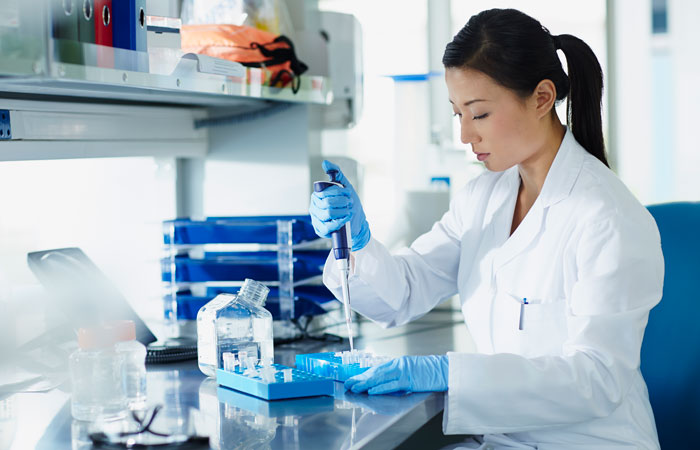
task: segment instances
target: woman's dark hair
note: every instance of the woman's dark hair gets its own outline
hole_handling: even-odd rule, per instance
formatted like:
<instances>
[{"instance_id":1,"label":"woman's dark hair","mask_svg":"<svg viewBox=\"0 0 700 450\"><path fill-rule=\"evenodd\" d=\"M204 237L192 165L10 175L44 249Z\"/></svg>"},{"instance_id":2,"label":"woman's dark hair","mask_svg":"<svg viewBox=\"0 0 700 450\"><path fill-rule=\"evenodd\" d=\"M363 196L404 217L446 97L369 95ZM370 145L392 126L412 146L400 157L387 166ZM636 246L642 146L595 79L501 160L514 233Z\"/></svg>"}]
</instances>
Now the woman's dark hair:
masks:
<instances>
[{"instance_id":1,"label":"woman's dark hair","mask_svg":"<svg viewBox=\"0 0 700 450\"><path fill-rule=\"evenodd\" d=\"M602 70L596 56L587 44L578 38L567 34L554 36L534 18L514 9L490 9L473 16L446 47L442 62L446 68L471 68L484 73L501 85L514 91L523 98L532 94L538 83L547 78L555 84L558 102L567 97L567 123L576 139L584 148L607 166L602 130L601 107L603 84ZM567 59L568 77L563 69L557 53L558 48L562 50Z\"/></svg>"}]
</instances>

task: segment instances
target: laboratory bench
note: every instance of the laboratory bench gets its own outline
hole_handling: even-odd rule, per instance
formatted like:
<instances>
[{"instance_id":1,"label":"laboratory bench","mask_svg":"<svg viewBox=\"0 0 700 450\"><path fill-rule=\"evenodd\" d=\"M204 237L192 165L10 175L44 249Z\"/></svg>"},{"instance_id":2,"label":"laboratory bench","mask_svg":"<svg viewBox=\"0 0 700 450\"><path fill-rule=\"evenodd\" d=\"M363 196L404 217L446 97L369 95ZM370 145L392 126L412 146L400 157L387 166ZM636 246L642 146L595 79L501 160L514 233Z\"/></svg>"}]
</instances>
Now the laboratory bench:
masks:
<instances>
[{"instance_id":1,"label":"laboratory bench","mask_svg":"<svg viewBox=\"0 0 700 450\"><path fill-rule=\"evenodd\" d=\"M444 436L441 431L441 420L444 401L444 393L371 396L346 392L341 383L335 382L335 397L321 397L269 402L217 386L215 380L204 376L199 370L195 361L148 366L148 405L162 404L167 414L179 414L183 417L196 410L198 434L209 435L211 448L325 449L385 448L436 448L457 441L462 437ZM0 398L0 449L74 449L92 448L87 433L89 424L73 420L71 416L69 387L60 386L46 392L14 394ZM437 354L449 351L469 351L470 340L460 312L451 306L436 309L424 317L405 326L392 329L383 329L368 321L356 323L356 347L378 355L397 356L408 354ZM305 340L275 346L275 362L293 367L296 354L348 350L347 341ZM325 330L330 333L340 335L344 334L344 323Z\"/></svg>"}]
</instances>

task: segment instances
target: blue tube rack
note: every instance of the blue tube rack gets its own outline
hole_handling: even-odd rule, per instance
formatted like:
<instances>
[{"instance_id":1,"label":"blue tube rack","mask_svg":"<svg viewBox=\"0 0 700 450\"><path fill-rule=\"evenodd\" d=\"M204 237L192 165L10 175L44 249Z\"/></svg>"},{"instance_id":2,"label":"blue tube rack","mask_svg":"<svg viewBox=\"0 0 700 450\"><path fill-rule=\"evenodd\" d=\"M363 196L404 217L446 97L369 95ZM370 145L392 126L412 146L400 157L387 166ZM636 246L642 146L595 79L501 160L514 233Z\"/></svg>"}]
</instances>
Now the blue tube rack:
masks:
<instances>
[{"instance_id":1,"label":"blue tube rack","mask_svg":"<svg viewBox=\"0 0 700 450\"><path fill-rule=\"evenodd\" d=\"M216 372L217 383L221 386L239 391L267 400L275 400L326 395L333 396L334 392L334 383L331 379L292 368L292 381L284 382L281 370L291 368L281 365L274 364L271 366L278 370L275 376L275 382L267 383L258 376L247 375L238 367L233 371L226 371L218 368ZM257 370L263 366L257 366Z\"/></svg>"},{"instance_id":2,"label":"blue tube rack","mask_svg":"<svg viewBox=\"0 0 700 450\"><path fill-rule=\"evenodd\" d=\"M323 412L332 412L334 409L334 398L325 395L319 396L268 401L230 388L220 386L217 389L217 395L219 402L238 408L242 409L257 415L262 415L266 417L282 417L294 415L300 416L317 414Z\"/></svg>"},{"instance_id":3,"label":"blue tube rack","mask_svg":"<svg viewBox=\"0 0 700 450\"><path fill-rule=\"evenodd\" d=\"M297 369L323 377L334 379L332 380L343 382L351 377L363 373L371 367L361 367L359 363L343 364L341 358L337 356L332 352L325 352L323 353L301 354L296 355L295 360Z\"/></svg>"}]
</instances>

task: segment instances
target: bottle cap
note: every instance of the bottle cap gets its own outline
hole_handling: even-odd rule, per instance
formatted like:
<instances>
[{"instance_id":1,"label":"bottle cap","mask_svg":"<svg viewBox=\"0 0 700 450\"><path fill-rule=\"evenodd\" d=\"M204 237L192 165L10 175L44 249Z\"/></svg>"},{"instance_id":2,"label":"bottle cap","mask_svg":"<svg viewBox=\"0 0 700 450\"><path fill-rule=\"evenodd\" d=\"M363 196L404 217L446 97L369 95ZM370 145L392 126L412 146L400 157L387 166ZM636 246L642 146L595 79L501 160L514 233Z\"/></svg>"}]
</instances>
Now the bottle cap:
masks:
<instances>
[{"instance_id":1,"label":"bottle cap","mask_svg":"<svg viewBox=\"0 0 700 450\"><path fill-rule=\"evenodd\" d=\"M85 327L78 330L78 344L81 349L88 350L103 348L113 344L114 342L108 331L103 327Z\"/></svg>"},{"instance_id":2,"label":"bottle cap","mask_svg":"<svg viewBox=\"0 0 700 450\"><path fill-rule=\"evenodd\" d=\"M117 320L113 321L105 322L105 327L108 329L114 340L116 342L135 340L136 339L135 326L134 322L130 320Z\"/></svg>"},{"instance_id":3,"label":"bottle cap","mask_svg":"<svg viewBox=\"0 0 700 450\"><path fill-rule=\"evenodd\" d=\"M244 283L239 292L238 297L249 301L258 306L263 306L269 292L269 288L261 283L251 279L245 279Z\"/></svg>"}]
</instances>

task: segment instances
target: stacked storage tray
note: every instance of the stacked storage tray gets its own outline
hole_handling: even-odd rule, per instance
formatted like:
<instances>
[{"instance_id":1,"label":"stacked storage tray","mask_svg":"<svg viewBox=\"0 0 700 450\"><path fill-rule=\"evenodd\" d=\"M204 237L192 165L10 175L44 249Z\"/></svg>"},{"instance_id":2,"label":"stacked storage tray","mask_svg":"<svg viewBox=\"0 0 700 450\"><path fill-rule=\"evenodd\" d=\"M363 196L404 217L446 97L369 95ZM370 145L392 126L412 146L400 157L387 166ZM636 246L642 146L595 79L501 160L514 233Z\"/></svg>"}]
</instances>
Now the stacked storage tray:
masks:
<instances>
[{"instance_id":1,"label":"stacked storage tray","mask_svg":"<svg viewBox=\"0 0 700 450\"><path fill-rule=\"evenodd\" d=\"M257 244L277 244L278 220L292 221L292 242L296 244L307 243L318 239L313 229L309 216L241 216L239 217L209 217L204 220L178 219L164 222L164 242L167 246L172 243L176 245L188 245L222 243L240 244L244 243ZM172 234L170 228L171 224L173 226Z\"/></svg>"},{"instance_id":2,"label":"stacked storage tray","mask_svg":"<svg viewBox=\"0 0 700 450\"><path fill-rule=\"evenodd\" d=\"M201 259L194 259L186 255L176 255L175 260L175 282L200 282L241 280L247 278L258 280L278 280L278 256L276 252L266 251L259 252L222 252L218 253L206 252ZM328 254L327 250L299 252L294 255L294 275L296 279L305 279L317 276L322 272ZM163 268L162 276L163 282L169 282L171 277L169 264Z\"/></svg>"},{"instance_id":3,"label":"stacked storage tray","mask_svg":"<svg viewBox=\"0 0 700 450\"><path fill-rule=\"evenodd\" d=\"M246 216L242 217L211 217L204 220L178 219L164 222L163 235L166 255L161 262L161 275L166 289L164 311L166 318L172 320L193 320L201 307L221 292L237 293L246 277L265 283L271 290L265 306L276 320L320 315L335 306L334 297L321 283L321 277L328 251L327 241L316 238L309 216Z\"/></svg>"}]
</instances>

